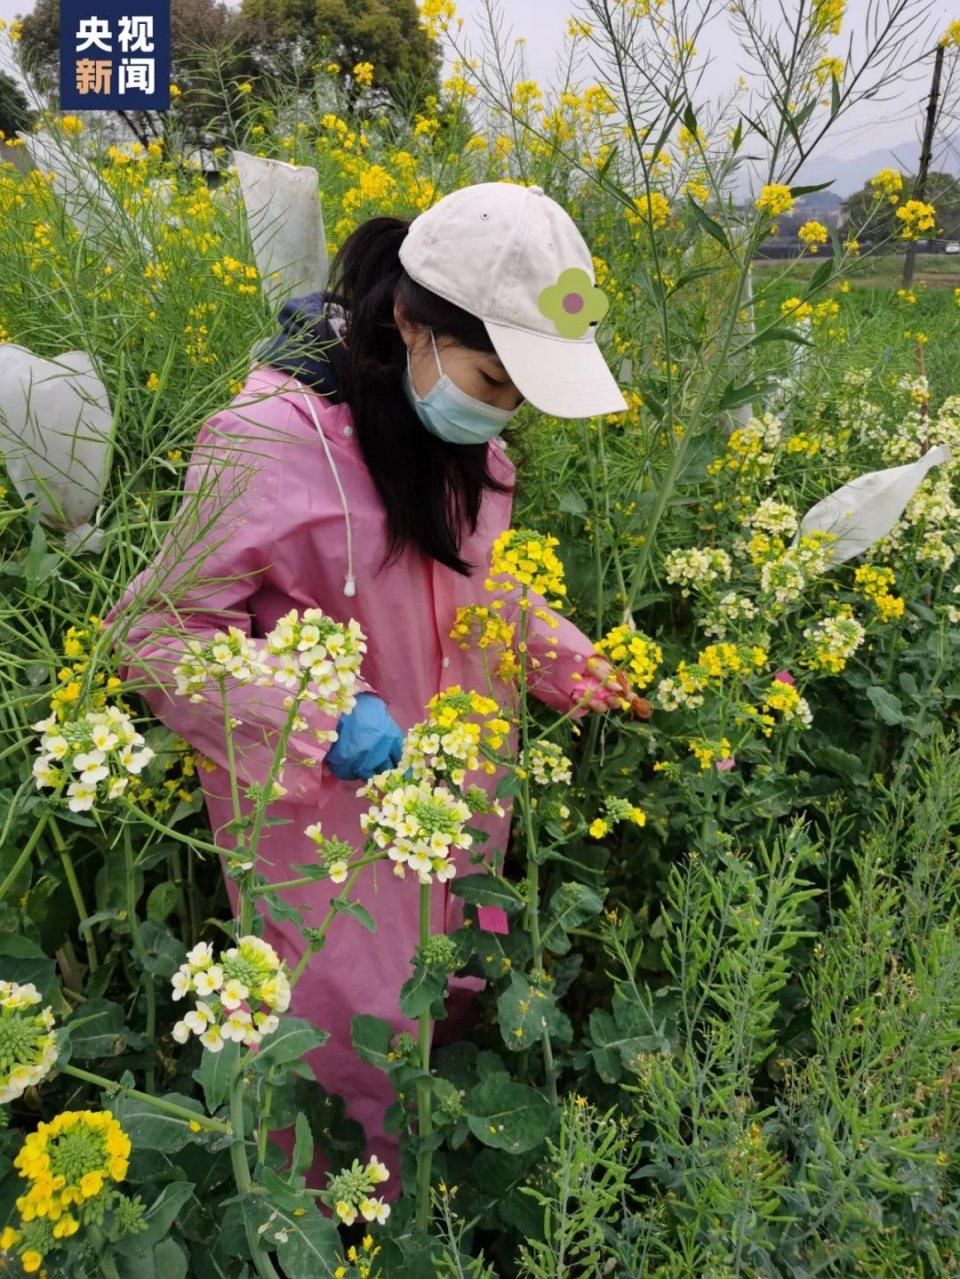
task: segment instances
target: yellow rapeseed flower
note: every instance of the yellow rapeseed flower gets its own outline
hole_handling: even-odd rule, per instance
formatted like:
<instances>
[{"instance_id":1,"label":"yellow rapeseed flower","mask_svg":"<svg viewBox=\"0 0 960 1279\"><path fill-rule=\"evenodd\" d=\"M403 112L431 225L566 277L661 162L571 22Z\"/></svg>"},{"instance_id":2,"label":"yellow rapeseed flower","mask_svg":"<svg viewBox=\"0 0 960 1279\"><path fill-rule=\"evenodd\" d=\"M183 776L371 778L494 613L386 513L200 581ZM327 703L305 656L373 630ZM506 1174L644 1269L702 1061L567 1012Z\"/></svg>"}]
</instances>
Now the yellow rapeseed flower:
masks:
<instances>
[{"instance_id":1,"label":"yellow rapeseed flower","mask_svg":"<svg viewBox=\"0 0 960 1279\"><path fill-rule=\"evenodd\" d=\"M788 185L774 183L764 185L759 195L754 202L759 211L775 216L792 211L795 200Z\"/></svg>"}]
</instances>

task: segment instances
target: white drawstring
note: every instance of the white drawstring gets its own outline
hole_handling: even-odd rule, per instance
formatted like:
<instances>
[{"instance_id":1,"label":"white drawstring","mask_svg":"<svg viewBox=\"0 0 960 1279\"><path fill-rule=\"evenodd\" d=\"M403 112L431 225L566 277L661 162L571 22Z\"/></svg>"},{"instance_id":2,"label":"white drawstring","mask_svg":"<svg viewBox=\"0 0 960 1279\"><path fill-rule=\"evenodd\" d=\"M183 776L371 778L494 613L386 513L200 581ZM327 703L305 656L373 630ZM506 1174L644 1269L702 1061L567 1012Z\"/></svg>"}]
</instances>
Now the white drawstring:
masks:
<instances>
[{"instance_id":1,"label":"white drawstring","mask_svg":"<svg viewBox=\"0 0 960 1279\"><path fill-rule=\"evenodd\" d=\"M342 486L337 468L329 447L329 444L321 428L312 403L312 393L295 378L298 387L305 393L308 408L314 424L319 435L337 487L345 517L346 527L347 559L347 573L344 583L343 592L346 597L353 597L357 591L353 570L352 547L352 531L348 503Z\"/></svg>"}]
</instances>

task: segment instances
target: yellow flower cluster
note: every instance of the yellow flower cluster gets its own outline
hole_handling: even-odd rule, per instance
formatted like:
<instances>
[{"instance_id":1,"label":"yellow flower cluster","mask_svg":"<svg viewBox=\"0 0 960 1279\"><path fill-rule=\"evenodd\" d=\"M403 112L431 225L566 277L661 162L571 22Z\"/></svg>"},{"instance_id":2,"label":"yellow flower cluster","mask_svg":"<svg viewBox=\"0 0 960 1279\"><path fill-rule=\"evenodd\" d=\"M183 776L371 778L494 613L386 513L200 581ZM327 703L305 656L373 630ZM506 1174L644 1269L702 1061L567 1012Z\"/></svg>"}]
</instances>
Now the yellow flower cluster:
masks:
<instances>
[{"instance_id":1,"label":"yellow flower cluster","mask_svg":"<svg viewBox=\"0 0 960 1279\"><path fill-rule=\"evenodd\" d=\"M761 668L767 661L767 652L760 645L746 646L738 646L728 643L717 643L705 647L698 656L697 664L709 679L723 680L728 673L748 673L755 668Z\"/></svg>"},{"instance_id":2,"label":"yellow flower cluster","mask_svg":"<svg viewBox=\"0 0 960 1279\"><path fill-rule=\"evenodd\" d=\"M381 1251L380 1246L374 1246L374 1241L371 1235L364 1235L359 1252L356 1245L350 1245L346 1250L345 1259L351 1263L358 1279L370 1279L373 1274L373 1260ZM333 1273L334 1279L346 1279L352 1273L346 1266L340 1265L335 1268Z\"/></svg>"},{"instance_id":3,"label":"yellow flower cluster","mask_svg":"<svg viewBox=\"0 0 960 1279\"><path fill-rule=\"evenodd\" d=\"M814 34L820 35L826 32L835 35L840 33L846 5L846 0L814 0L813 11L811 17L811 29Z\"/></svg>"},{"instance_id":4,"label":"yellow flower cluster","mask_svg":"<svg viewBox=\"0 0 960 1279\"><path fill-rule=\"evenodd\" d=\"M893 204L898 203L903 189L903 179L901 173L897 170L889 167L881 170L869 180L869 185L875 188L876 198L887 198Z\"/></svg>"},{"instance_id":5,"label":"yellow flower cluster","mask_svg":"<svg viewBox=\"0 0 960 1279\"><path fill-rule=\"evenodd\" d=\"M812 305L796 297L791 297L780 304L780 312L782 317L797 322L812 315L813 309Z\"/></svg>"},{"instance_id":6,"label":"yellow flower cluster","mask_svg":"<svg viewBox=\"0 0 960 1279\"><path fill-rule=\"evenodd\" d=\"M519 676L519 666L513 646L515 626L505 621L495 610L478 605L460 607L456 612L454 625L450 632L450 637L459 641L460 648L466 650L472 644L480 650L499 647L503 650L495 673L498 679L508 682Z\"/></svg>"},{"instance_id":7,"label":"yellow flower cluster","mask_svg":"<svg viewBox=\"0 0 960 1279\"><path fill-rule=\"evenodd\" d=\"M817 253L819 245L828 243L829 237L828 228L816 221L811 220L804 223L797 232L798 237L809 249L813 253Z\"/></svg>"},{"instance_id":8,"label":"yellow flower cluster","mask_svg":"<svg viewBox=\"0 0 960 1279\"><path fill-rule=\"evenodd\" d=\"M456 16L456 8L454 0L422 0L420 8L420 20L426 30L428 37L433 40L438 38L440 34L445 33Z\"/></svg>"},{"instance_id":9,"label":"yellow flower cluster","mask_svg":"<svg viewBox=\"0 0 960 1279\"><path fill-rule=\"evenodd\" d=\"M654 232L663 228L669 221L671 210L669 201L661 192L653 191L647 195L637 198L634 202L634 208L626 208L625 215L627 222L632 225L648 224Z\"/></svg>"},{"instance_id":10,"label":"yellow flower cluster","mask_svg":"<svg viewBox=\"0 0 960 1279\"><path fill-rule=\"evenodd\" d=\"M706 646L700 653L695 663L680 662L675 676L667 677L659 681L656 692L657 699L664 709L694 708L703 704L703 693L713 681L718 689L724 687L727 676L734 675L744 680L766 664L768 654L760 645L738 645L722 642Z\"/></svg>"},{"instance_id":11,"label":"yellow flower cluster","mask_svg":"<svg viewBox=\"0 0 960 1279\"><path fill-rule=\"evenodd\" d=\"M247 283L243 281L256 281L258 277L256 266L246 264L226 255L222 260L214 262L211 266L211 271L226 288L236 287L237 292L244 294L256 294L259 290L256 283Z\"/></svg>"},{"instance_id":12,"label":"yellow flower cluster","mask_svg":"<svg viewBox=\"0 0 960 1279\"><path fill-rule=\"evenodd\" d=\"M844 669L850 657L863 641L865 634L863 626L853 615L852 607L847 603L840 607L835 615L820 619L804 629L803 635L807 643L806 653L799 659L802 666L837 674Z\"/></svg>"},{"instance_id":13,"label":"yellow flower cluster","mask_svg":"<svg viewBox=\"0 0 960 1279\"><path fill-rule=\"evenodd\" d=\"M357 84L363 87L371 87L373 80L374 65L369 62L364 61L358 63L353 66L352 71L353 76Z\"/></svg>"},{"instance_id":14,"label":"yellow flower cluster","mask_svg":"<svg viewBox=\"0 0 960 1279\"><path fill-rule=\"evenodd\" d=\"M425 719L411 728L407 734L398 768L402 771L409 767L415 780L448 779L458 787L462 787L467 772L479 770L491 774L496 772L494 760L480 758L480 750L485 748L495 752L501 748L511 727L510 721L501 716L496 701L475 691L465 691L458 685L453 685L433 696L427 704ZM482 724L470 717L483 717Z\"/></svg>"},{"instance_id":15,"label":"yellow flower cluster","mask_svg":"<svg viewBox=\"0 0 960 1279\"><path fill-rule=\"evenodd\" d=\"M788 185L774 183L764 185L759 195L754 202L757 209L772 216L790 212L794 205L795 199Z\"/></svg>"},{"instance_id":16,"label":"yellow flower cluster","mask_svg":"<svg viewBox=\"0 0 960 1279\"><path fill-rule=\"evenodd\" d=\"M732 751L731 743L726 737L722 737L718 740L711 740L703 738L693 738L688 743L690 751L695 755L702 771L707 770L717 760L730 758Z\"/></svg>"},{"instance_id":17,"label":"yellow flower cluster","mask_svg":"<svg viewBox=\"0 0 960 1279\"><path fill-rule=\"evenodd\" d=\"M25 1194L17 1198L16 1204L23 1226L41 1218L53 1223L54 1238L69 1237L80 1225L76 1211L101 1194L111 1181L119 1182L126 1178L131 1150L130 1139L114 1116L107 1112L65 1111L27 1136L13 1164L30 1185ZM28 1269L24 1255L20 1260Z\"/></svg>"},{"instance_id":18,"label":"yellow flower cluster","mask_svg":"<svg viewBox=\"0 0 960 1279\"><path fill-rule=\"evenodd\" d=\"M945 47L950 46L960 46L960 20L956 20L949 23L944 33L940 38L938 44Z\"/></svg>"},{"instance_id":19,"label":"yellow flower cluster","mask_svg":"<svg viewBox=\"0 0 960 1279\"><path fill-rule=\"evenodd\" d=\"M824 57L813 69L818 83L821 87L830 77L835 77L838 82L842 80L844 69L844 59L837 57Z\"/></svg>"},{"instance_id":20,"label":"yellow flower cluster","mask_svg":"<svg viewBox=\"0 0 960 1279\"><path fill-rule=\"evenodd\" d=\"M812 720L812 715L808 703L799 693L794 684L774 679L762 706L762 710L767 712L773 710L780 712L785 722L797 723L808 727Z\"/></svg>"},{"instance_id":21,"label":"yellow flower cluster","mask_svg":"<svg viewBox=\"0 0 960 1279\"><path fill-rule=\"evenodd\" d=\"M632 630L625 624L614 628L595 645L596 650L608 657L612 664L619 667L626 667L636 688L645 688L651 683L656 671L662 660L662 649L658 644L641 633Z\"/></svg>"},{"instance_id":22,"label":"yellow flower cluster","mask_svg":"<svg viewBox=\"0 0 960 1279\"><path fill-rule=\"evenodd\" d=\"M587 829L592 838L599 839L608 834L612 827L622 821L628 821L639 827L646 826L647 815L643 808L633 804L627 799L614 796L605 796L603 802L604 816L595 818Z\"/></svg>"},{"instance_id":23,"label":"yellow flower cluster","mask_svg":"<svg viewBox=\"0 0 960 1279\"><path fill-rule=\"evenodd\" d=\"M887 590L895 581L893 570L888 567L880 567L867 564L858 567L855 572L855 586L864 597L872 601L881 620L889 621L903 616L905 604L903 598L894 595Z\"/></svg>"},{"instance_id":24,"label":"yellow flower cluster","mask_svg":"<svg viewBox=\"0 0 960 1279\"><path fill-rule=\"evenodd\" d=\"M905 202L896 212L896 217L904 223L900 238L911 239L918 238L923 232L936 230L936 213L933 205L923 201L911 199Z\"/></svg>"},{"instance_id":25,"label":"yellow flower cluster","mask_svg":"<svg viewBox=\"0 0 960 1279\"><path fill-rule=\"evenodd\" d=\"M544 595L564 596L567 591L563 578L563 566L553 548L559 544L559 539L525 528L507 530L498 536L493 545L489 577L485 580L485 588L490 591L512 591L516 583ZM551 601L553 607L563 607L561 599ZM506 583L493 580L499 577L509 579Z\"/></svg>"}]
</instances>

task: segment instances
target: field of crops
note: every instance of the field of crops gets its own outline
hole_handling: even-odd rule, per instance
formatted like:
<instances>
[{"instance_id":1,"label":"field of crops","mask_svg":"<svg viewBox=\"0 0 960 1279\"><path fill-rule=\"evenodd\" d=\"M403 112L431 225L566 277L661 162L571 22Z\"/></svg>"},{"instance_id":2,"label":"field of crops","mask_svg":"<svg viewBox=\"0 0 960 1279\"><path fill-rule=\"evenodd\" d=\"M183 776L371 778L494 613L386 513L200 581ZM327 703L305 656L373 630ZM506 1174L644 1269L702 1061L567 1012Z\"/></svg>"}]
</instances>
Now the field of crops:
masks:
<instances>
[{"instance_id":1,"label":"field of crops","mask_svg":"<svg viewBox=\"0 0 960 1279\"><path fill-rule=\"evenodd\" d=\"M318 67L313 97L276 101L240 84L233 148L217 148L225 179L211 185L171 145L102 146L92 122L50 110L35 133L6 140L36 163L0 167L0 645L0 1271L62 1279L433 1279L948 1277L960 1267L960 745L955 726L960 697L960 268L950 259L918 257L911 289L901 288L903 239L923 234L923 211L884 169L876 193L904 210L901 241L861 260L854 228L811 230L803 261L759 262L754 251L799 193L790 141L829 126L849 91L835 57L844 4L798 2L788 88L757 111L716 115L694 97L656 5L589 2L567 35L605 52L610 77L575 92L493 80L464 61L428 108L406 118L344 97L336 63ZM365 670L352 615L288 618L267 636L197 630L168 694L219 707L209 751L183 738L120 670L125 638L147 607L116 609L125 588L183 528L201 424L242 397L256 343L275 332L281 301L370 217L413 218L450 190L493 180L543 186L580 227L609 307L596 336L630 406L626 413L567 420L523 406L503 437L518 474L512 528L485 569L489 606L451 610L446 634L486 677L472 688L446 682L407 734L401 763L369 787L367 839L352 846L311 827L312 855L286 880L259 844L276 835L307 719L341 714ZM351 937L359 971L398 973L397 1006L388 1018L352 1008L347 1022L359 1079L380 1078L392 1098L381 1131L364 1132L355 1100L324 1086L328 1034L304 993L336 979L338 937ZM602 714L566 714L530 692L556 658L543 617L571 618L630 684L632 697ZM245 779L230 690L256 679L276 692L266 775ZM237 159L290 195L285 238L302 257L290 268L254 226ZM776 141L746 217L722 193L740 153L754 150ZM206 807L214 753L232 773L225 826L213 832ZM512 805L512 839L503 862L484 859L484 817ZM419 945L404 950L391 930L390 897L419 902ZM450 0L425 0L421 22L438 42L457 37ZM629 79L661 43L650 100ZM263 940L268 919L300 941L292 956ZM310 171L309 195L279 160ZM320 884L324 913L301 909ZM792 129L774 128L788 99Z\"/></svg>"}]
</instances>

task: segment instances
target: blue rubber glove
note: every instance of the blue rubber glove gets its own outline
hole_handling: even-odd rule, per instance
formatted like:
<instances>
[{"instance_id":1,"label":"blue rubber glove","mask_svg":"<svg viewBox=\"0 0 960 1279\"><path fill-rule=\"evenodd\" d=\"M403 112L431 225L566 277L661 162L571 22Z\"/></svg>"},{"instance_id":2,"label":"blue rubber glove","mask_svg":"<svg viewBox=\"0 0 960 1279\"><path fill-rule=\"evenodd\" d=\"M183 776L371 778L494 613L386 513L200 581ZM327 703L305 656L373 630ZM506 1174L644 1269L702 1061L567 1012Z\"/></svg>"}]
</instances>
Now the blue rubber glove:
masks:
<instances>
[{"instance_id":1,"label":"blue rubber glove","mask_svg":"<svg viewBox=\"0 0 960 1279\"><path fill-rule=\"evenodd\" d=\"M383 700L375 694L364 692L357 695L353 711L340 717L337 725L338 737L327 753L325 758L335 776L342 780L367 779L380 771L396 766L400 759L405 735L390 715Z\"/></svg>"}]
</instances>

